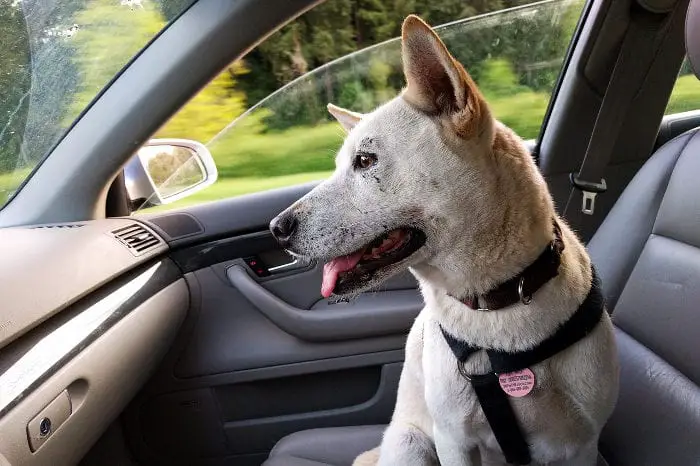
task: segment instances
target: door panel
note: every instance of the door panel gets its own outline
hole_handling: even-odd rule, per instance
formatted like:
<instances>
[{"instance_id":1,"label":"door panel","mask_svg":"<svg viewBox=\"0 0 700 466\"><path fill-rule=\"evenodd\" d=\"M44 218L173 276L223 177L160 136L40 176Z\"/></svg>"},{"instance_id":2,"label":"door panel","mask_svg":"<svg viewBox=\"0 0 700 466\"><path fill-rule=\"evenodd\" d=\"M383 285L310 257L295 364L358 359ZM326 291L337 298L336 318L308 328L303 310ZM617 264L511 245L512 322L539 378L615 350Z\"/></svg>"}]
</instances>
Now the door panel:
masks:
<instances>
[{"instance_id":1,"label":"door panel","mask_svg":"<svg viewBox=\"0 0 700 466\"><path fill-rule=\"evenodd\" d=\"M174 370L177 377L188 378L227 373L245 370L374 352L402 349L403 340L401 334L405 332L413 317L407 315L405 328L383 338L378 337L360 338L355 334L352 339L340 339L319 342L304 340L287 332L265 316L271 310L258 308L233 286L222 281L211 267L189 274L187 278L193 297L190 313L199 314L190 336L184 345ZM342 325L335 329L329 324L326 331L343 333ZM300 311L320 315L323 311ZM371 313L366 312L366 319L373 320ZM303 331L304 325L300 322L298 328ZM358 319L358 325L365 324ZM311 322L316 324L320 319Z\"/></svg>"},{"instance_id":2,"label":"door panel","mask_svg":"<svg viewBox=\"0 0 700 466\"><path fill-rule=\"evenodd\" d=\"M403 358L403 348L408 330L423 303L414 278L407 273L387 281L378 292L365 293L350 302L330 303L320 296L322 263L301 264L295 269L268 272L268 268L289 262L266 228L273 217L312 188L313 184L233 199L148 218L170 240L172 258L184 272L190 291L190 309L177 341L161 368L129 408L124 418L129 442L138 459L145 464L192 464L259 465L279 438L296 431L318 427L388 423L393 410Z\"/></svg>"}]
</instances>

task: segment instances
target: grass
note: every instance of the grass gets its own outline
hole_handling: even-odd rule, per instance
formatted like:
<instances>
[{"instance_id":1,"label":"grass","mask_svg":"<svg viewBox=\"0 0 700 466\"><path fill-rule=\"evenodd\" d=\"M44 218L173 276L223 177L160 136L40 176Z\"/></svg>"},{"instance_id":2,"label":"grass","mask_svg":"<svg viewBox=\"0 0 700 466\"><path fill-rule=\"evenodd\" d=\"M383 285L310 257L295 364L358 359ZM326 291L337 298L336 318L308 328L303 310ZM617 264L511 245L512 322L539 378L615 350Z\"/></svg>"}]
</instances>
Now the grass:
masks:
<instances>
[{"instance_id":1,"label":"grass","mask_svg":"<svg viewBox=\"0 0 700 466\"><path fill-rule=\"evenodd\" d=\"M550 96L544 93L527 90L511 96L505 97L497 97L489 98L488 94L486 97L495 118L496 118L515 131L518 135L524 139L533 139L538 137L544 116L545 115Z\"/></svg>"},{"instance_id":2,"label":"grass","mask_svg":"<svg viewBox=\"0 0 700 466\"><path fill-rule=\"evenodd\" d=\"M343 141L345 135L337 123L322 123L314 126L299 126L281 131L257 132L245 127L233 128L220 139L211 144L209 148L215 160L221 178L253 178L258 179L304 173L320 172L332 170L334 166L334 158ZM496 117L515 130L525 139L537 137L549 98L547 94L524 90L516 94L490 98L489 101Z\"/></svg>"},{"instance_id":3,"label":"grass","mask_svg":"<svg viewBox=\"0 0 700 466\"><path fill-rule=\"evenodd\" d=\"M235 127L221 139L211 144L210 149L219 170L219 175L223 178L260 177L273 177L301 173L307 173L333 170L335 156L344 139L344 134L338 123L324 123L314 126L300 126L281 131L271 131L259 133L245 131L245 126L239 130Z\"/></svg>"},{"instance_id":4,"label":"grass","mask_svg":"<svg viewBox=\"0 0 700 466\"><path fill-rule=\"evenodd\" d=\"M330 175L331 171L324 171L272 177L260 177L228 178L220 179L213 185L184 199L173 203L141 210L139 213L149 213L179 208L191 205L233 197L277 188L291 186L324 179Z\"/></svg>"},{"instance_id":5,"label":"grass","mask_svg":"<svg viewBox=\"0 0 700 466\"><path fill-rule=\"evenodd\" d=\"M678 78L671 95L665 114L670 114L700 109L700 81L693 75L686 75Z\"/></svg>"}]
</instances>

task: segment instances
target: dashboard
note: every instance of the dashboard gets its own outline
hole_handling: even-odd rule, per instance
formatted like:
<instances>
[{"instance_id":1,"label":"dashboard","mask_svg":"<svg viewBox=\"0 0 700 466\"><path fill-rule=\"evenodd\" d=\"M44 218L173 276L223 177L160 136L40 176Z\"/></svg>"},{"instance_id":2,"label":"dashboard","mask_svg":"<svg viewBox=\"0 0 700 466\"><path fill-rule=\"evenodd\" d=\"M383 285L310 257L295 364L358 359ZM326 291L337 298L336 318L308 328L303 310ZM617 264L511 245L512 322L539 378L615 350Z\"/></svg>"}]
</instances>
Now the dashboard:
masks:
<instances>
[{"instance_id":1,"label":"dashboard","mask_svg":"<svg viewBox=\"0 0 700 466\"><path fill-rule=\"evenodd\" d=\"M48 465L77 463L148 378L169 347L186 315L189 302L189 291L179 267L167 257L168 245L157 228L133 219L106 219L97 221L0 229L0 295L3 299L0 311L0 465Z\"/></svg>"}]
</instances>

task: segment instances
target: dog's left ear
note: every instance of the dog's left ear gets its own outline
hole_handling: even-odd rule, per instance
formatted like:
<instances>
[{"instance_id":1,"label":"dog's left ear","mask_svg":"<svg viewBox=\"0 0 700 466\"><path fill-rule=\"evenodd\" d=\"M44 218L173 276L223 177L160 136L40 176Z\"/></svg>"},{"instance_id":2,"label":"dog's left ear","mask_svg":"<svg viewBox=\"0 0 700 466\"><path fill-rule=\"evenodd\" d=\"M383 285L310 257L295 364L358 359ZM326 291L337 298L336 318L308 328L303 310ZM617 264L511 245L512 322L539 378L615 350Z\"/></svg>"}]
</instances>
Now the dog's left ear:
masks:
<instances>
[{"instance_id":1,"label":"dog's left ear","mask_svg":"<svg viewBox=\"0 0 700 466\"><path fill-rule=\"evenodd\" d=\"M337 106L331 103L327 103L327 108L330 114L339 122L346 132L350 132L357 124L362 118L362 114L351 111Z\"/></svg>"},{"instance_id":2,"label":"dog's left ear","mask_svg":"<svg viewBox=\"0 0 700 466\"><path fill-rule=\"evenodd\" d=\"M452 117L456 130L464 137L469 137L469 129L479 125L472 124L485 116L486 106L476 85L461 64L450 54L445 45L429 25L415 15L410 15L405 20L402 27L402 53L404 72L408 85L403 95L406 100L426 113Z\"/></svg>"}]
</instances>

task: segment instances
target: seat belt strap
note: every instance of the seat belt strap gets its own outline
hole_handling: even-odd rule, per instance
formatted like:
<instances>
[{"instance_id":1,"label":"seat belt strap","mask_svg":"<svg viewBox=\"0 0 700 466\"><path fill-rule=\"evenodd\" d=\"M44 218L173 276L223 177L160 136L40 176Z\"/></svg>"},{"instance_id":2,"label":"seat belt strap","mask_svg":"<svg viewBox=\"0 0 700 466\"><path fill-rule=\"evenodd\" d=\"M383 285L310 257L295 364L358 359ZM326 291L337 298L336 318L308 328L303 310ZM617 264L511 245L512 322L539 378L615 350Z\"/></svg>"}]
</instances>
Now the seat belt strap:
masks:
<instances>
[{"instance_id":1,"label":"seat belt strap","mask_svg":"<svg viewBox=\"0 0 700 466\"><path fill-rule=\"evenodd\" d=\"M591 215L595 212L595 195L607 191L607 185L603 176L610 159L624 121L631 104L638 92L657 53L656 39L667 30L668 20L673 14L661 16L643 10L633 12L597 117L582 164L578 172L570 175L572 187L563 215L575 226L579 227L583 220L582 214ZM576 191L582 191L582 201L580 210L574 208Z\"/></svg>"}]
</instances>

